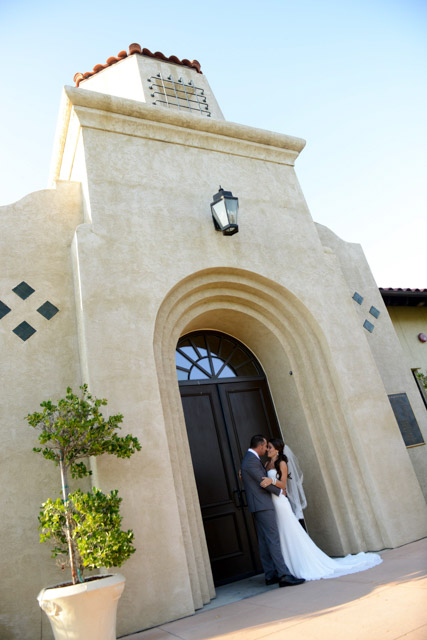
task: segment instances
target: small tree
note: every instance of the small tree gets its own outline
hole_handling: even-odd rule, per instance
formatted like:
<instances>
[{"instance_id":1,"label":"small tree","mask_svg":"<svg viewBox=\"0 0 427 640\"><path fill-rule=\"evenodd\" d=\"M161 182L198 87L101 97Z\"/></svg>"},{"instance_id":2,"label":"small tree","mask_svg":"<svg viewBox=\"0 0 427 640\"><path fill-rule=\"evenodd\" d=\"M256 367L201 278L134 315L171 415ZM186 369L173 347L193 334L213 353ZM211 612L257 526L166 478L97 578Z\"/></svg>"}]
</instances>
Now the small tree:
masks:
<instances>
[{"instance_id":1,"label":"small tree","mask_svg":"<svg viewBox=\"0 0 427 640\"><path fill-rule=\"evenodd\" d=\"M137 438L130 435L119 437L116 433L123 418L120 413L105 419L99 408L107 404L107 400L94 398L88 391L87 385L82 385L80 397L68 387L65 397L55 404L50 400L41 403L42 411L27 415L28 424L40 432L38 439L41 446L32 450L41 453L45 459L53 461L60 468L62 488L62 499L49 500L43 504L39 517L41 541L54 540L56 545L52 551L53 558L68 552L73 584L83 581L83 568L120 566L135 550L132 544L133 531L120 531L121 518L119 514L120 499L116 490L105 496L98 488L86 494L79 490L69 493L68 472L74 479L91 475L91 471L83 460L90 456L98 456L105 453L122 458L128 458L141 448Z\"/></svg>"}]
</instances>

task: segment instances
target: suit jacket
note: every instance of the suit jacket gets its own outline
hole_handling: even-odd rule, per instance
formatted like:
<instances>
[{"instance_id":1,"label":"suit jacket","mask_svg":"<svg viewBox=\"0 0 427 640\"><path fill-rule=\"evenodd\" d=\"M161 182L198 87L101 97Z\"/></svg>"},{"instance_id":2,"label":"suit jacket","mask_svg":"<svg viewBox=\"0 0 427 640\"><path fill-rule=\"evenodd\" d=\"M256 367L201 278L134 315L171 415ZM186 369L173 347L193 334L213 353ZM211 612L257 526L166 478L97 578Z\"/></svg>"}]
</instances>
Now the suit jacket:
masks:
<instances>
[{"instance_id":1,"label":"suit jacket","mask_svg":"<svg viewBox=\"0 0 427 640\"><path fill-rule=\"evenodd\" d=\"M264 489L260 485L262 478L268 475L260 459L254 454L248 451L243 459L241 468L242 478L247 498L249 511L253 512L274 509L270 493L280 495L280 488L275 486L271 485Z\"/></svg>"}]
</instances>

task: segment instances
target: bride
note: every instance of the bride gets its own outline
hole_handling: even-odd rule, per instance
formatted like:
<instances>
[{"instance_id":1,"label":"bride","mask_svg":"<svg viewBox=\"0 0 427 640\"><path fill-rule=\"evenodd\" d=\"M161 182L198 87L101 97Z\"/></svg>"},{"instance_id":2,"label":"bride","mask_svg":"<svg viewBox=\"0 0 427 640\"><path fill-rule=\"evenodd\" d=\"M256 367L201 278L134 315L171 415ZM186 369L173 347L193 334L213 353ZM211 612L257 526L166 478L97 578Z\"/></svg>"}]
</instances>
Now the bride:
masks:
<instances>
[{"instance_id":1,"label":"bride","mask_svg":"<svg viewBox=\"0 0 427 640\"><path fill-rule=\"evenodd\" d=\"M264 488L272 483L282 489L280 496L272 495L277 521L280 538L280 543L285 562L294 576L308 580L316 580L322 578L333 578L365 570L383 562L378 554L361 552L356 555L351 555L341 558L331 558L319 549L305 531L294 514L286 494L286 488L288 479L292 482L291 474L288 474L287 458L284 453L284 443L279 439L271 439L268 443L267 450L268 460L266 467L268 477L264 478L260 484Z\"/></svg>"}]
</instances>

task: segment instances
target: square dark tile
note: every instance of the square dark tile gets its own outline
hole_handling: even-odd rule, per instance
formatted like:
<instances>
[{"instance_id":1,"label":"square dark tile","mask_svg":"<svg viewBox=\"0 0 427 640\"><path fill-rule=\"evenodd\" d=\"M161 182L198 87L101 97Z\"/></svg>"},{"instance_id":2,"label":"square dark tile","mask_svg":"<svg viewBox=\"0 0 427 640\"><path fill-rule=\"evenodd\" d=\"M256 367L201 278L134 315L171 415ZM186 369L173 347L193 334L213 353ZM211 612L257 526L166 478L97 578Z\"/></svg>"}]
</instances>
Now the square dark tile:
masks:
<instances>
[{"instance_id":1,"label":"square dark tile","mask_svg":"<svg viewBox=\"0 0 427 640\"><path fill-rule=\"evenodd\" d=\"M374 325L367 320L366 319L363 325L364 328L371 333L372 333L374 329Z\"/></svg>"},{"instance_id":2,"label":"square dark tile","mask_svg":"<svg viewBox=\"0 0 427 640\"><path fill-rule=\"evenodd\" d=\"M12 289L14 293L24 300L28 298L35 290L29 285L24 281L23 281L18 285Z\"/></svg>"},{"instance_id":3,"label":"square dark tile","mask_svg":"<svg viewBox=\"0 0 427 640\"><path fill-rule=\"evenodd\" d=\"M25 321L13 329L13 332L21 338L21 340L25 341L33 335L36 331L34 328Z\"/></svg>"},{"instance_id":4,"label":"square dark tile","mask_svg":"<svg viewBox=\"0 0 427 640\"><path fill-rule=\"evenodd\" d=\"M59 309L48 301L46 301L43 305L38 308L37 311L44 317L48 320L50 320L57 312L58 314Z\"/></svg>"},{"instance_id":5,"label":"square dark tile","mask_svg":"<svg viewBox=\"0 0 427 640\"><path fill-rule=\"evenodd\" d=\"M359 305L361 305L364 299L358 292L355 292L352 297Z\"/></svg>"},{"instance_id":6,"label":"square dark tile","mask_svg":"<svg viewBox=\"0 0 427 640\"><path fill-rule=\"evenodd\" d=\"M369 313L376 318L378 318L380 314L380 311L376 308L373 306L370 307Z\"/></svg>"},{"instance_id":7,"label":"square dark tile","mask_svg":"<svg viewBox=\"0 0 427 640\"><path fill-rule=\"evenodd\" d=\"M6 304L1 301L0 302L0 319L1 319L11 311L11 310Z\"/></svg>"}]
</instances>

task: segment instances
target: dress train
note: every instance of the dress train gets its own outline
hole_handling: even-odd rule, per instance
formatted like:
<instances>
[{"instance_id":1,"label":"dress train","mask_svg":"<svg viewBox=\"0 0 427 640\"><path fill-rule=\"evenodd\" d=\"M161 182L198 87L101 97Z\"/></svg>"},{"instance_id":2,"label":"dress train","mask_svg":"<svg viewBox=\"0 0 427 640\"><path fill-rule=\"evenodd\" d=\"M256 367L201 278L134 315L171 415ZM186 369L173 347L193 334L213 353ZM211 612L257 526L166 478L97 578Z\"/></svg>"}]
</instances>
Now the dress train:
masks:
<instances>
[{"instance_id":1,"label":"dress train","mask_svg":"<svg viewBox=\"0 0 427 640\"><path fill-rule=\"evenodd\" d=\"M355 555L351 555L341 558L331 558L318 548L305 531L292 511L289 500L282 493L280 496L272 495L280 537L280 543L285 562L294 576L308 580L315 580L323 578L333 578L366 570L379 564L383 561L378 554L361 552ZM272 478L276 475L276 470L270 470L267 475Z\"/></svg>"}]
</instances>

